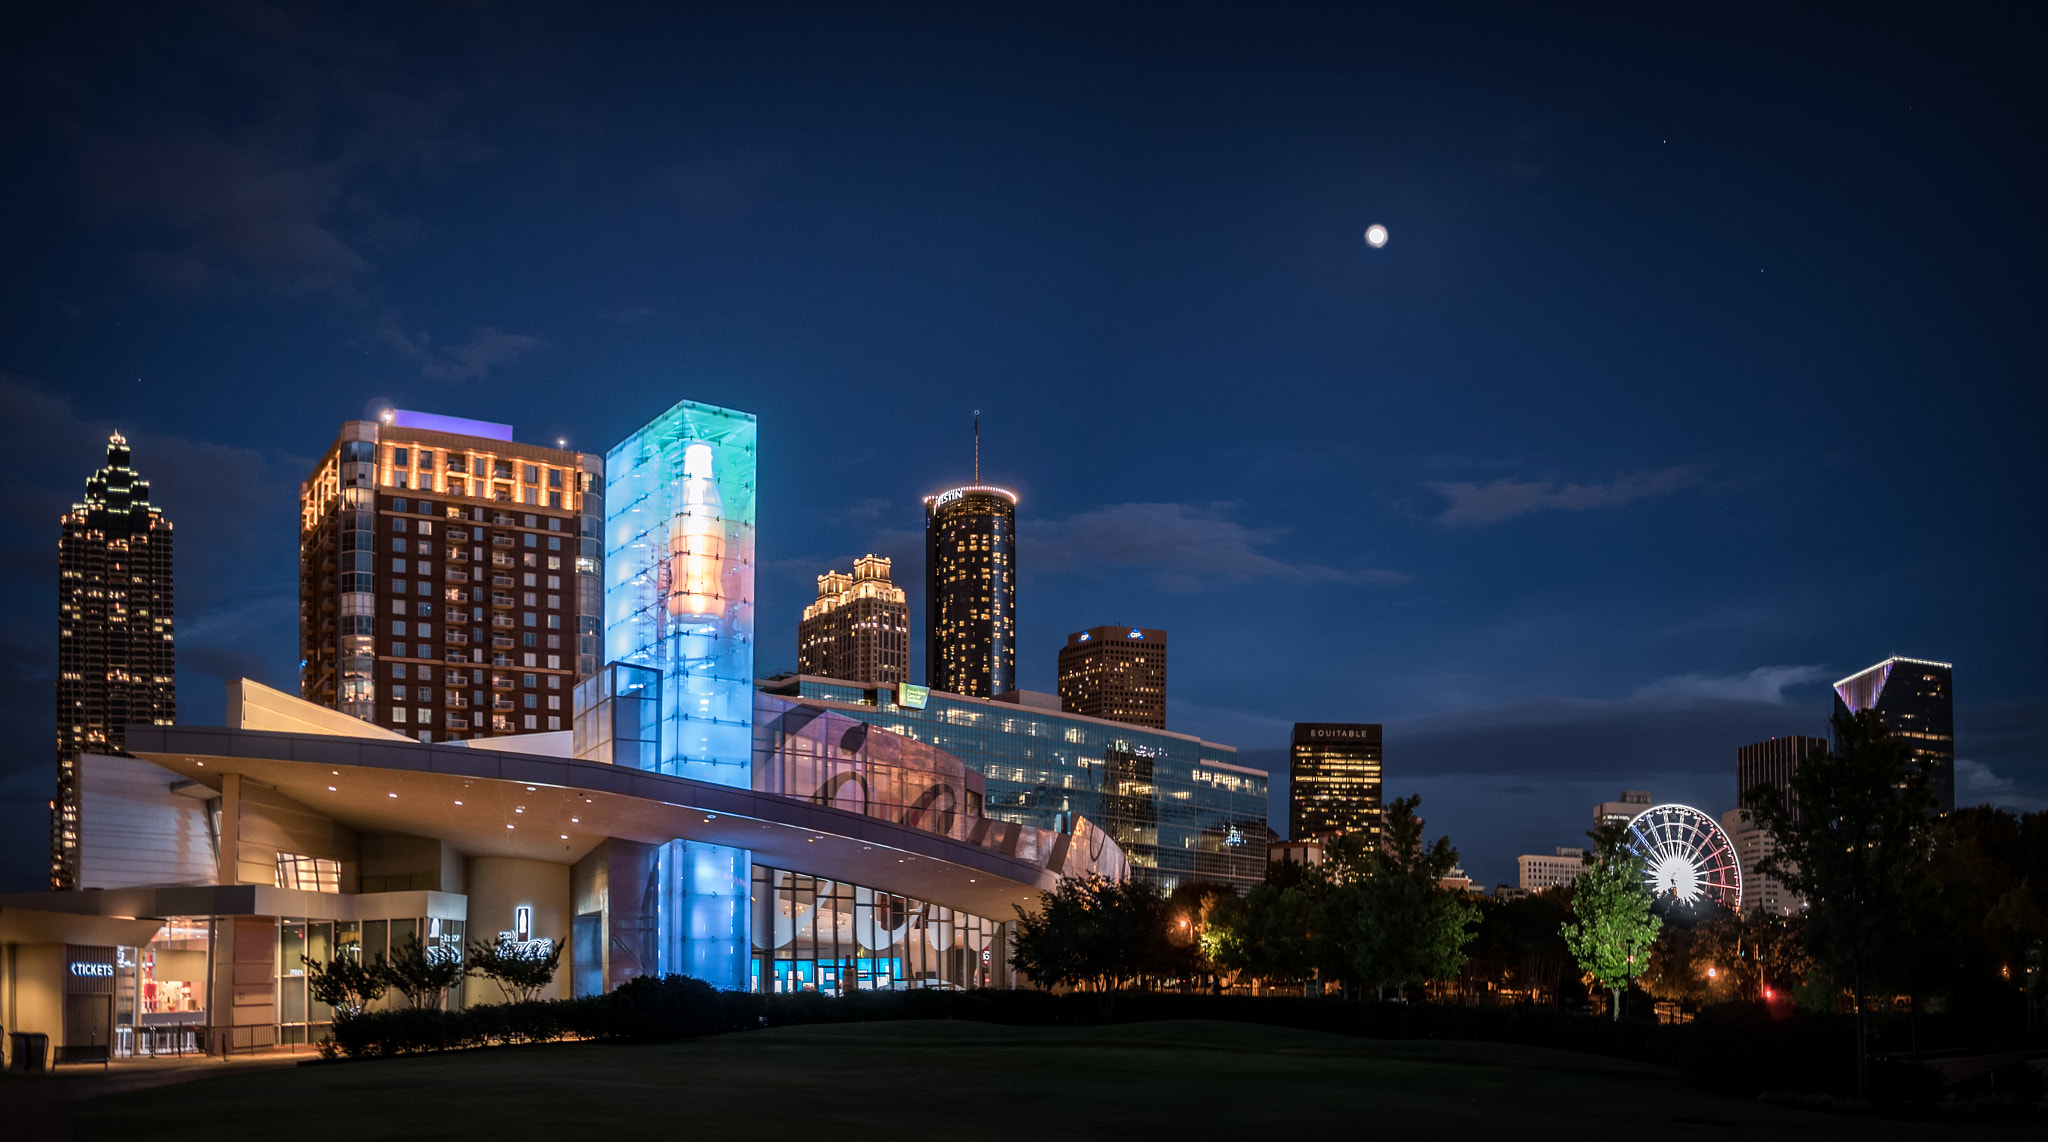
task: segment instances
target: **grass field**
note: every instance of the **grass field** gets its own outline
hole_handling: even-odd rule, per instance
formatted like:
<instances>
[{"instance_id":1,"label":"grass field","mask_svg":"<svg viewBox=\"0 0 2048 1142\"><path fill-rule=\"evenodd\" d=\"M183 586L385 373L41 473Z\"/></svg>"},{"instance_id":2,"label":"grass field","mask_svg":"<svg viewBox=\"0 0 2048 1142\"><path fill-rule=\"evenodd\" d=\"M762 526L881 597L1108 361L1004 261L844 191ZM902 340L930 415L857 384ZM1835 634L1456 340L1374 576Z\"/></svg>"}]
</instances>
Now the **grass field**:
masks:
<instances>
[{"instance_id":1,"label":"grass field","mask_svg":"<svg viewBox=\"0 0 2048 1142\"><path fill-rule=\"evenodd\" d=\"M559 1044L281 1070L210 1079L90 1100L73 1107L79 1139L217 1140L226 1138L382 1139L803 1139L1162 1139L1244 1138L1309 1131L1308 1137L1352 1138L1390 1131L1413 1137L1570 1138L1706 1134L1738 1129L1753 1137L1885 1139L1924 1136L1930 1125L1811 1113L1700 1093L1669 1070L1599 1057L1494 1044L1367 1040L1244 1024L1177 1022L1087 1028L1002 1026L961 1022L893 1022L784 1028L660 1045ZM2041 1138L2038 1121L1933 1128L1972 1137Z\"/></svg>"}]
</instances>

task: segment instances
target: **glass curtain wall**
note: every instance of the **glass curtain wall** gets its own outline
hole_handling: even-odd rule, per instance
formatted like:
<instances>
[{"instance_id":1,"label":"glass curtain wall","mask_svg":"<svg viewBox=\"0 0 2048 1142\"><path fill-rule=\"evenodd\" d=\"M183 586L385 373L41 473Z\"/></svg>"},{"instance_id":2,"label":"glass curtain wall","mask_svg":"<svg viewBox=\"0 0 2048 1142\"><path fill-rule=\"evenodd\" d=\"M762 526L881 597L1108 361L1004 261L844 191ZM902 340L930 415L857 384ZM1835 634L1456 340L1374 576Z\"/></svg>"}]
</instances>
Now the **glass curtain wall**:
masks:
<instances>
[{"instance_id":1,"label":"glass curtain wall","mask_svg":"<svg viewBox=\"0 0 2048 1142\"><path fill-rule=\"evenodd\" d=\"M1236 764L1236 750L1187 736L996 702L932 692L924 710L897 705L892 687L867 690L805 680L801 697L835 702L831 711L937 747L981 773L987 782L983 816L1063 833L1073 830L1076 816L1098 822L1123 848L1135 875L1168 889L1196 879L1246 887L1264 880L1267 774Z\"/></svg>"},{"instance_id":2,"label":"glass curtain wall","mask_svg":"<svg viewBox=\"0 0 2048 1142\"><path fill-rule=\"evenodd\" d=\"M419 938L428 956L463 958L464 921L436 918L414 918L362 921L338 921L283 918L278 920L275 965L278 1041L281 1045L319 1042L333 1017L332 1008L309 995L305 959L325 964L340 954L348 954L369 965L386 959L410 938ZM370 1010L386 1010L407 1004L398 992L389 992L368 1006ZM450 988L443 1006L459 1007L462 988Z\"/></svg>"},{"instance_id":3,"label":"glass curtain wall","mask_svg":"<svg viewBox=\"0 0 2048 1142\"><path fill-rule=\"evenodd\" d=\"M808 992L839 995L856 990L958 989L1011 986L1007 924L940 905L844 882L756 865L753 870L754 950L751 990L779 993Z\"/></svg>"}]
</instances>

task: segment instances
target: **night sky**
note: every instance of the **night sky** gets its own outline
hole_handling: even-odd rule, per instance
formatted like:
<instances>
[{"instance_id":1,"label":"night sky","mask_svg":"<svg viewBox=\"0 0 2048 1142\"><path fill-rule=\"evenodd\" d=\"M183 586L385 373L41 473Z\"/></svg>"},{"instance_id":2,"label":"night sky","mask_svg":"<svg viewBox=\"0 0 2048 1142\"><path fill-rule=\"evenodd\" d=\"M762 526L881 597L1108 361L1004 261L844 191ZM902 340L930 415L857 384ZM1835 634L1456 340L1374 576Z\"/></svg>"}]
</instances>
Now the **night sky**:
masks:
<instances>
[{"instance_id":1,"label":"night sky","mask_svg":"<svg viewBox=\"0 0 2048 1142\"><path fill-rule=\"evenodd\" d=\"M296 689L296 492L316 456L371 402L513 423L519 439L601 451L682 397L757 412L761 430L759 673L795 667L795 623L819 573L873 550L912 588L916 676L922 677L921 495L967 480L974 410L981 410L985 478L1020 491L1020 682L1048 692L1065 632L1115 622L1171 632L1169 727L1230 743L1281 774L1292 721L1384 721L1389 793L1415 793L1482 883L1514 880L1514 855L1579 841L1595 802L1637 787L1717 813L1733 805L1735 747L1774 734L1825 732L1830 681L1894 653L1955 663L1959 802L2048 808L2048 596L2043 577L2048 41L2035 6L1786 12L1781 5L1419 5L1406 12L1268 5L659 5L638 9L472 4L11 6L0 29L0 405L10 429L0 510L0 889L43 883L53 764L56 526L118 427L177 529L180 720L218 725L226 676Z\"/></svg>"}]
</instances>

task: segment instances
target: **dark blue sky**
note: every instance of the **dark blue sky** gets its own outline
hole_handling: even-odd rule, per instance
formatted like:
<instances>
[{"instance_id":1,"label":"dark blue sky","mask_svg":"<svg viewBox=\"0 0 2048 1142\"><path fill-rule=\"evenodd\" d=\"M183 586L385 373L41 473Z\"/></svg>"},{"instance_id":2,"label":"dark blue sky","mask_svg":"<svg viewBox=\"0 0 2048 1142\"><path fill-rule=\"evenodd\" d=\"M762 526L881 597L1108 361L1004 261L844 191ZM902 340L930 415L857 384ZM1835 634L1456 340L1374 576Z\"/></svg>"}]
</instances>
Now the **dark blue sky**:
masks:
<instances>
[{"instance_id":1,"label":"dark blue sky","mask_svg":"<svg viewBox=\"0 0 2048 1142\"><path fill-rule=\"evenodd\" d=\"M2048 84L2036 9L1786 12L1779 6L1113 6L652 6L603 12L475 3L433 6L104 5L58 17L11 8L0 38L0 404L12 429L1 530L6 684L0 691L0 888L38 882L51 785L56 523L118 426L178 527L181 716L217 723L226 675L295 686L296 482L367 401L515 423L520 438L601 450L683 396L757 412L762 436L760 671L793 667L795 619L820 572L872 549L920 579L920 496L966 477L971 412L983 410L985 475L1021 491L1020 678L1047 691L1064 632L1107 622L1169 629L1172 724L1280 767L1291 721L1385 721L1390 792L1416 792L1483 882L1513 880L1513 854L1578 840L1594 802L1637 787L1718 813L1732 804L1734 748L1770 734L1823 732L1828 682L1893 652L1956 663L1960 800L2048 807L2048 598L2042 570Z\"/></svg>"}]
</instances>

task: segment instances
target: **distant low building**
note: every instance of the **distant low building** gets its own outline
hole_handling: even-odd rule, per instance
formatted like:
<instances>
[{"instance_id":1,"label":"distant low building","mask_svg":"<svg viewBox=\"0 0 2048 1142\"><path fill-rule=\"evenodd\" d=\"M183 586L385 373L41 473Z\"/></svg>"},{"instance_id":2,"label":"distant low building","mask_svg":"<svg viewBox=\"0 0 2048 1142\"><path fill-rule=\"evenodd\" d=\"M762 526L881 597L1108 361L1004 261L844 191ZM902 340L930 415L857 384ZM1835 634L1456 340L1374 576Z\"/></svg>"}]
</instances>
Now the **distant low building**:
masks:
<instances>
[{"instance_id":1,"label":"distant low building","mask_svg":"<svg viewBox=\"0 0 2048 1142\"><path fill-rule=\"evenodd\" d=\"M1653 804L1650 791L1634 790L1624 790L1619 800L1599 803L1594 810L1593 819L1596 828L1608 824L1626 824Z\"/></svg>"},{"instance_id":2,"label":"distant low building","mask_svg":"<svg viewBox=\"0 0 2048 1142\"><path fill-rule=\"evenodd\" d=\"M1777 879L1761 876L1756 870L1759 863L1775 851L1775 835L1753 823L1746 809L1736 808L1722 814L1721 824L1733 845L1741 870L1744 910L1783 916L1798 914L1804 907L1803 901Z\"/></svg>"},{"instance_id":3,"label":"distant low building","mask_svg":"<svg viewBox=\"0 0 2048 1142\"><path fill-rule=\"evenodd\" d=\"M1504 884L1496 884L1492 894L1495 900L1502 902L1508 902L1525 898L1534 895L1528 890L1516 886Z\"/></svg>"},{"instance_id":4,"label":"distant low building","mask_svg":"<svg viewBox=\"0 0 2048 1142\"><path fill-rule=\"evenodd\" d=\"M1288 861L1307 867L1323 864L1324 858L1324 849L1321 841L1310 840L1271 841L1268 845L1269 864L1276 864Z\"/></svg>"},{"instance_id":5,"label":"distant low building","mask_svg":"<svg viewBox=\"0 0 2048 1142\"><path fill-rule=\"evenodd\" d=\"M1518 856L1519 888L1529 894L1572 883L1584 870L1583 849L1575 847L1557 846L1553 855L1527 854Z\"/></svg>"}]
</instances>

